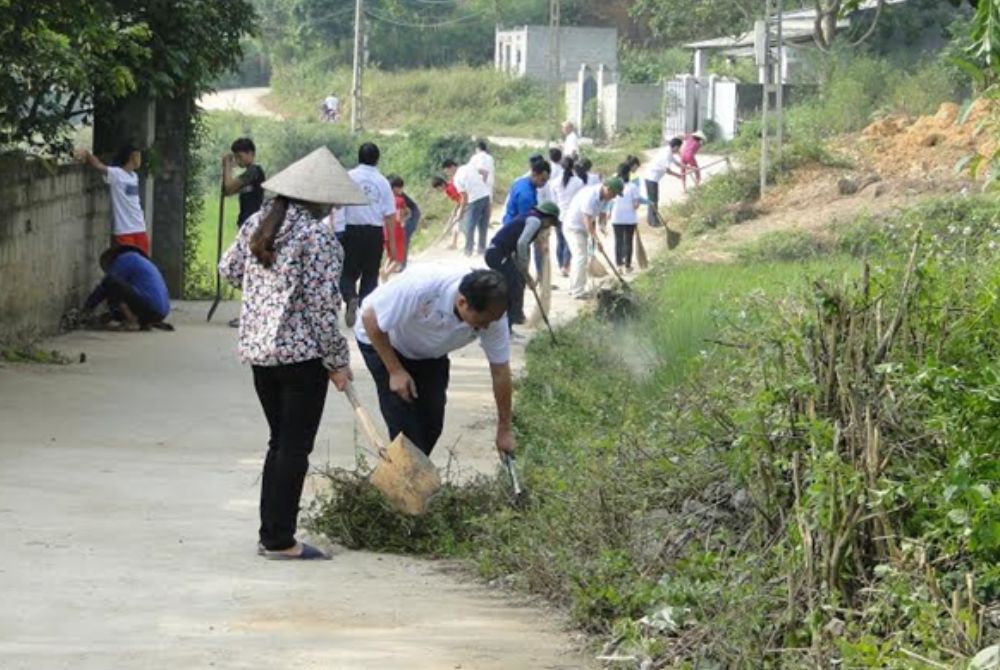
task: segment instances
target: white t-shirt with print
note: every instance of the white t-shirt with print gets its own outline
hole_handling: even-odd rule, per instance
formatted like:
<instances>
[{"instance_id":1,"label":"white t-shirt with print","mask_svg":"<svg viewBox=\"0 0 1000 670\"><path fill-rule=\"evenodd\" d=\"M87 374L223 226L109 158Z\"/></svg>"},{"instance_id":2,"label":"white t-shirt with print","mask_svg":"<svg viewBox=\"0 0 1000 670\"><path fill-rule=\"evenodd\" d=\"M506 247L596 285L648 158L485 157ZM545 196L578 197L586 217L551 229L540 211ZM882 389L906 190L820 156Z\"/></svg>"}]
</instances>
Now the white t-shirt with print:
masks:
<instances>
[{"instance_id":1,"label":"white t-shirt with print","mask_svg":"<svg viewBox=\"0 0 1000 670\"><path fill-rule=\"evenodd\" d=\"M466 193L468 203L472 203L491 195L491 191L476 168L470 163L459 166L454 176L453 182L457 190L461 193Z\"/></svg>"},{"instance_id":2,"label":"white t-shirt with print","mask_svg":"<svg viewBox=\"0 0 1000 670\"><path fill-rule=\"evenodd\" d=\"M384 226L384 217L395 215L396 211L395 199L388 181L379 171L376 167L360 164L348 172L352 179L365 194L368 200L369 205L354 205L341 207L338 219L342 218L345 225L363 225L379 227Z\"/></svg>"},{"instance_id":3,"label":"white t-shirt with print","mask_svg":"<svg viewBox=\"0 0 1000 670\"><path fill-rule=\"evenodd\" d=\"M566 215L563 219L563 225L568 231L587 232L585 216L589 216L595 219L599 216L603 208L603 202L601 198L601 184L585 186L573 197Z\"/></svg>"},{"instance_id":4,"label":"white t-shirt with print","mask_svg":"<svg viewBox=\"0 0 1000 670\"><path fill-rule=\"evenodd\" d=\"M490 363L501 364L510 362L509 321L506 315L478 332L455 315L455 304L462 279L469 273L469 269L413 264L391 281L380 286L363 300L360 309L363 315L369 308L373 310L380 330L387 333L394 349L407 358L418 360L440 358L478 339ZM358 342L371 344L363 323L364 318L359 318L354 328Z\"/></svg>"},{"instance_id":5,"label":"white t-shirt with print","mask_svg":"<svg viewBox=\"0 0 1000 670\"><path fill-rule=\"evenodd\" d=\"M113 235L124 235L145 232L146 228L143 211L140 203L138 175L134 172L129 172L119 167L108 167L105 181L110 187L110 191L113 216Z\"/></svg>"},{"instance_id":6,"label":"white t-shirt with print","mask_svg":"<svg viewBox=\"0 0 1000 670\"><path fill-rule=\"evenodd\" d=\"M641 196L638 188L635 183L630 181L625 184L622 195L615 197L612 201L612 208L610 218L612 224L638 224L638 218L636 209L640 201Z\"/></svg>"}]
</instances>

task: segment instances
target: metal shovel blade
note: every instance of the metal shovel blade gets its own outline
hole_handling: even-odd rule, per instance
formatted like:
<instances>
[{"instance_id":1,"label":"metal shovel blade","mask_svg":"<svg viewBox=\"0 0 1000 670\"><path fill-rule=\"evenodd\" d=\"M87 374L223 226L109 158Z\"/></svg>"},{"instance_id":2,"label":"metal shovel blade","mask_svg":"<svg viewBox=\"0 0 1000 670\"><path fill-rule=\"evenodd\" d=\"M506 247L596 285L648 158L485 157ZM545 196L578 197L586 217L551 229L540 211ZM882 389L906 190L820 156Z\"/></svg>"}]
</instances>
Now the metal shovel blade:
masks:
<instances>
[{"instance_id":1,"label":"metal shovel blade","mask_svg":"<svg viewBox=\"0 0 1000 670\"><path fill-rule=\"evenodd\" d=\"M430 501L441 485L440 476L437 469L426 455L404 436L400 433L386 448L387 458L379 458L376 466L368 480L401 512L414 516L425 514Z\"/></svg>"}]
</instances>

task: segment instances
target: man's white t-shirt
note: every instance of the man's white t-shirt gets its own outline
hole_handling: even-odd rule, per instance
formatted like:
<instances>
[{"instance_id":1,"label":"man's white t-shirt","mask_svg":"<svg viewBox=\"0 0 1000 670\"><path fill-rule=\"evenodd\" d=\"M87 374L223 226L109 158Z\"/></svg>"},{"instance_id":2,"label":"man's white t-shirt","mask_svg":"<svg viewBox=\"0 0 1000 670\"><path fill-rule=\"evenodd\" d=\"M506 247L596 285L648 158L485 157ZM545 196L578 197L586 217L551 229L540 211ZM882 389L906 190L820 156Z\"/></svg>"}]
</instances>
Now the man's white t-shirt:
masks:
<instances>
[{"instance_id":1,"label":"man's white t-shirt","mask_svg":"<svg viewBox=\"0 0 1000 670\"><path fill-rule=\"evenodd\" d=\"M442 267L435 265L412 265L392 281L380 286L363 300L360 309L362 316L370 307L374 312L379 329L387 333L394 349L407 358L417 360L440 358L467 345L478 338L490 364L503 364L510 362L509 325L507 315L490 324L487 328L477 331L460 319L455 313L455 304L462 279L469 273L470 269ZM363 323L363 318L359 318L354 326L355 335L360 343L371 344Z\"/></svg>"},{"instance_id":2,"label":"man's white t-shirt","mask_svg":"<svg viewBox=\"0 0 1000 670\"><path fill-rule=\"evenodd\" d=\"M640 201L640 193L636 184L630 181L625 184L622 195L615 197L612 201L612 208L610 218L612 224L637 224L638 220L636 208Z\"/></svg>"},{"instance_id":3,"label":"man's white t-shirt","mask_svg":"<svg viewBox=\"0 0 1000 670\"><path fill-rule=\"evenodd\" d=\"M331 95L326 98L324 102L326 109L332 112L338 111L339 107L339 99L336 97Z\"/></svg>"},{"instance_id":4,"label":"man's white t-shirt","mask_svg":"<svg viewBox=\"0 0 1000 670\"><path fill-rule=\"evenodd\" d=\"M595 219L599 216L603 208L603 202L601 198L601 184L584 187L576 193L569 206L567 215L563 219L563 225L567 230L575 232L587 232L585 216L589 216Z\"/></svg>"},{"instance_id":5,"label":"man's white t-shirt","mask_svg":"<svg viewBox=\"0 0 1000 670\"><path fill-rule=\"evenodd\" d=\"M564 156L577 156L579 152L579 136L575 131L571 131L564 139L563 149L562 150Z\"/></svg>"},{"instance_id":6,"label":"man's white t-shirt","mask_svg":"<svg viewBox=\"0 0 1000 670\"><path fill-rule=\"evenodd\" d=\"M491 195L493 194L495 182L495 162L493 156L485 151L477 150L468 163L478 171L482 171L487 173L485 180Z\"/></svg>"},{"instance_id":7,"label":"man's white t-shirt","mask_svg":"<svg viewBox=\"0 0 1000 670\"><path fill-rule=\"evenodd\" d=\"M113 235L122 235L146 232L146 227L139 196L139 183L137 173L127 171L119 167L108 167L104 181L110 186L110 190L113 218Z\"/></svg>"},{"instance_id":8,"label":"man's white t-shirt","mask_svg":"<svg viewBox=\"0 0 1000 670\"><path fill-rule=\"evenodd\" d=\"M362 225L382 227L384 223L384 217L396 215L395 199L388 181L375 167L361 164L349 171L350 177L365 194L368 199L369 205L358 205L344 206L339 210L341 214L337 219L342 219L345 225Z\"/></svg>"},{"instance_id":9,"label":"man's white t-shirt","mask_svg":"<svg viewBox=\"0 0 1000 670\"><path fill-rule=\"evenodd\" d=\"M491 191L476 168L470 163L459 166L454 176L453 182L457 190L461 193L467 193L467 198L469 204L491 195Z\"/></svg>"},{"instance_id":10,"label":"man's white t-shirt","mask_svg":"<svg viewBox=\"0 0 1000 670\"><path fill-rule=\"evenodd\" d=\"M674 149L668 145L660 148L644 172L644 179L648 181L659 182L672 164L679 166L681 165Z\"/></svg>"}]
</instances>

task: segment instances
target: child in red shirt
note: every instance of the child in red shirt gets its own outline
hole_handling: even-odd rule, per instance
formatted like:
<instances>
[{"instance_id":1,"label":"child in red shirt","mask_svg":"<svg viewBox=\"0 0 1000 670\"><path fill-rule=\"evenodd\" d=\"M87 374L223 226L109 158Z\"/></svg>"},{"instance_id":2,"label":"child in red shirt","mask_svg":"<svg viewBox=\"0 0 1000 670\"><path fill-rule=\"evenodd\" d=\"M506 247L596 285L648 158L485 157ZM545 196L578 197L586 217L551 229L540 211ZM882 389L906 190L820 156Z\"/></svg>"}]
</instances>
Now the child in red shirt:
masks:
<instances>
[{"instance_id":1,"label":"child in red shirt","mask_svg":"<svg viewBox=\"0 0 1000 670\"><path fill-rule=\"evenodd\" d=\"M461 196L452 182L448 181L441 177L434 176L431 183L434 189L444 193L449 199L456 203L455 208L449 218L449 226L454 228L452 236L452 240L449 248L456 249L460 226L457 225L456 217L461 206Z\"/></svg>"},{"instance_id":2,"label":"child in red shirt","mask_svg":"<svg viewBox=\"0 0 1000 670\"><path fill-rule=\"evenodd\" d=\"M388 179L394 195L396 207L396 215L390 226L383 229L385 248L387 260L396 266L390 271L399 271L406 259L406 239L404 223L410 215L403 193L404 181L399 175L393 175ZM395 249L395 255L393 255L390 245L390 235Z\"/></svg>"}]
</instances>

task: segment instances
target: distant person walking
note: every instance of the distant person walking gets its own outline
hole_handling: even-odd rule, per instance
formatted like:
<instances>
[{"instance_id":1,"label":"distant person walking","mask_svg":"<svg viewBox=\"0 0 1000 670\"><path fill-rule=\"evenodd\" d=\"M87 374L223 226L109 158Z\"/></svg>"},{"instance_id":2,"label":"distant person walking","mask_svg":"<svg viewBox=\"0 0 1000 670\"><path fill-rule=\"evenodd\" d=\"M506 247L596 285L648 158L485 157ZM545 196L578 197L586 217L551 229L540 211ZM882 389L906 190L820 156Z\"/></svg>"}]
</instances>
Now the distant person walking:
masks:
<instances>
[{"instance_id":1,"label":"distant person walking","mask_svg":"<svg viewBox=\"0 0 1000 670\"><path fill-rule=\"evenodd\" d=\"M614 198L610 217L615 238L615 261L619 272L632 272L633 247L636 230L638 223L637 209L642 199L637 185L629 179L631 167L629 163L623 163L619 166L617 175L624 183L622 194Z\"/></svg>"},{"instance_id":2,"label":"distant person walking","mask_svg":"<svg viewBox=\"0 0 1000 670\"><path fill-rule=\"evenodd\" d=\"M476 253L481 256L485 251L486 246L490 211L490 193L482 174L469 163L459 166L453 159L446 159L442 165L443 170L453 182L461 198L458 216L464 220L466 236L465 255L472 256L474 248Z\"/></svg>"},{"instance_id":3,"label":"distant person walking","mask_svg":"<svg viewBox=\"0 0 1000 670\"><path fill-rule=\"evenodd\" d=\"M139 177L136 171L142 166L142 155L140 150L131 144L125 144L116 153L111 166L106 165L89 151L85 149L76 149L75 156L104 175L104 180L109 186L113 218L111 239L114 244L135 246L148 256L150 252L150 243L139 195Z\"/></svg>"},{"instance_id":4,"label":"distant person walking","mask_svg":"<svg viewBox=\"0 0 1000 670\"><path fill-rule=\"evenodd\" d=\"M665 175L669 174L684 180L683 169L678 153L682 144L682 140L676 137L670 139L667 144L660 148L644 172L644 176L647 204L647 222L652 227L663 226L659 214L659 188L660 182Z\"/></svg>"},{"instance_id":5,"label":"distant person walking","mask_svg":"<svg viewBox=\"0 0 1000 670\"><path fill-rule=\"evenodd\" d=\"M367 205L346 206L338 213L344 224L343 242L345 257L340 286L341 293L347 303L345 322L350 328L354 325L360 301L377 287L385 242L383 231L391 226L396 216L396 205L390 184L377 168L380 158L380 150L374 143L366 142L358 148L358 165L349 172L350 177L367 198ZM389 237L390 256L395 257L395 240Z\"/></svg>"},{"instance_id":6,"label":"distant person walking","mask_svg":"<svg viewBox=\"0 0 1000 670\"><path fill-rule=\"evenodd\" d=\"M533 207L528 213L517 217L508 224L501 227L491 240L485 256L487 266L502 273L506 279L508 292L508 320L511 325L523 324L526 320L524 309L524 298L525 282L532 282L528 273L531 246L540 233L550 228L558 227L559 208L555 203L547 202Z\"/></svg>"},{"instance_id":7,"label":"distant person walking","mask_svg":"<svg viewBox=\"0 0 1000 670\"><path fill-rule=\"evenodd\" d=\"M338 316L342 303L337 289L345 254L331 227L320 222L312 212L325 206L365 200L328 149L322 148L295 162L263 185L276 196L246 221L238 236L219 264L219 272L243 293L238 348L241 361L252 366L254 386L269 427L269 441L261 478L260 519L258 553L269 559L323 559L328 557L316 548L295 539L302 488L325 403L329 382L342 392L353 377L349 364L348 342L338 328Z\"/></svg>"},{"instance_id":8,"label":"distant person walking","mask_svg":"<svg viewBox=\"0 0 1000 670\"><path fill-rule=\"evenodd\" d=\"M620 178L613 177L601 184L586 186L575 195L563 220L564 229L572 256L570 272L570 296L576 299L585 299L590 297L586 290L587 266L589 255L588 242L592 239L597 249L603 249L597 234L597 225L604 216L604 205L623 192L624 184Z\"/></svg>"},{"instance_id":9,"label":"distant person walking","mask_svg":"<svg viewBox=\"0 0 1000 670\"><path fill-rule=\"evenodd\" d=\"M562 149L563 156L569 156L575 159L579 159L579 147L580 141L575 126L571 121L568 120L563 122L561 129L564 139Z\"/></svg>"},{"instance_id":10,"label":"distant person walking","mask_svg":"<svg viewBox=\"0 0 1000 670\"><path fill-rule=\"evenodd\" d=\"M227 196L238 193L239 211L237 218L237 226L242 227L246 220L260 209L263 202L264 193L261 185L266 179L264 171L255 161L256 146L250 138L242 137L233 142L228 153L222 156L222 170L223 190ZM232 174L234 162L244 170L238 177ZM234 318L227 323L231 327L238 327L240 319Z\"/></svg>"}]
</instances>

